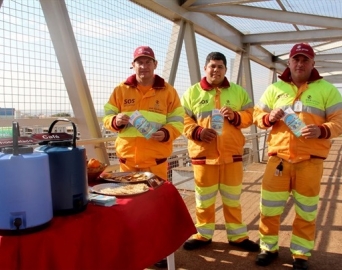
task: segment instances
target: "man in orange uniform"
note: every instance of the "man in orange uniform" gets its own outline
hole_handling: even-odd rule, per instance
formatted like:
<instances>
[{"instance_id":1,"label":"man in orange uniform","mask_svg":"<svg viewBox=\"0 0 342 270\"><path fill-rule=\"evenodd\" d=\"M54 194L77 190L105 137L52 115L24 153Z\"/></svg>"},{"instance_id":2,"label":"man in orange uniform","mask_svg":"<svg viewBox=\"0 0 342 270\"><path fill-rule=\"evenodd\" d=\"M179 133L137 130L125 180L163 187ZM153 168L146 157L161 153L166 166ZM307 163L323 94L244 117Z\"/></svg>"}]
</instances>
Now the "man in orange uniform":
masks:
<instances>
[{"instance_id":1,"label":"man in orange uniform","mask_svg":"<svg viewBox=\"0 0 342 270\"><path fill-rule=\"evenodd\" d=\"M212 52L207 56L204 69L206 76L199 82L190 87L184 94L182 98L182 103L185 109L184 128L184 133L188 140L188 149L194 170L196 205L196 221L197 234L185 242L183 246L186 250L196 249L211 243L215 228L215 204L217 192L220 192L222 198L226 232L229 244L250 251L259 251L259 245L249 239L246 225L242 221L240 197L242 187L243 171L242 157L245 138L241 130L250 126L252 121L253 104L246 91L239 85L229 82L225 76L227 69L227 62L225 56L218 52ZM214 117L218 121L213 121Z\"/></svg>"},{"instance_id":2,"label":"man in orange uniform","mask_svg":"<svg viewBox=\"0 0 342 270\"><path fill-rule=\"evenodd\" d=\"M141 46L135 50L132 64L135 74L129 77L115 88L105 106L105 114L103 121L105 128L119 133L115 142L116 154L119 159L121 171L149 171L157 175L163 179L167 180L167 158L173 153L173 141L180 136L183 130L184 122L184 110L181 105L177 91L161 77L154 74L157 64L153 50L147 46ZM155 128L157 131L152 134L150 138L146 138L138 129L129 122L131 116L135 111L139 111Z\"/></svg>"},{"instance_id":3,"label":"man in orange uniform","mask_svg":"<svg viewBox=\"0 0 342 270\"><path fill-rule=\"evenodd\" d=\"M155 57L153 50L147 46L140 46L134 51L132 67L136 73L117 86L112 93L107 103L104 107L105 111L105 115L103 121L105 128L119 133L115 143L116 153L120 163L120 171L149 171L167 181L167 171L168 167L167 158L173 153L173 141L180 136L183 130L184 122L184 110L181 104L177 91L162 78L154 73L158 63ZM130 123L130 116L138 111L156 130L148 137L139 131L135 126ZM166 258L155 265L161 267L166 267Z\"/></svg>"},{"instance_id":4,"label":"man in orange uniform","mask_svg":"<svg viewBox=\"0 0 342 270\"><path fill-rule=\"evenodd\" d=\"M268 140L268 151L269 159L262 182L261 195L261 216L259 228L261 253L256 257L256 264L263 266L269 265L278 255L278 236L280 224L280 217L284 210L285 205L291 192L294 200L296 214L293 225L290 247L293 258L293 270L304 270L308 269L307 261L314 246L317 206L319 199L320 183L323 171L323 160L327 157L331 144L330 139L339 136L342 132L342 98L338 90L331 84L323 79L315 68L314 51L310 45L302 43L294 45L290 52L288 66L280 77L280 81L269 86L261 97L259 105L255 106L254 115L254 122L259 128L264 129L272 127ZM299 134L293 133L282 119L289 107L293 110L293 116L298 116L304 125Z\"/></svg>"}]
</instances>

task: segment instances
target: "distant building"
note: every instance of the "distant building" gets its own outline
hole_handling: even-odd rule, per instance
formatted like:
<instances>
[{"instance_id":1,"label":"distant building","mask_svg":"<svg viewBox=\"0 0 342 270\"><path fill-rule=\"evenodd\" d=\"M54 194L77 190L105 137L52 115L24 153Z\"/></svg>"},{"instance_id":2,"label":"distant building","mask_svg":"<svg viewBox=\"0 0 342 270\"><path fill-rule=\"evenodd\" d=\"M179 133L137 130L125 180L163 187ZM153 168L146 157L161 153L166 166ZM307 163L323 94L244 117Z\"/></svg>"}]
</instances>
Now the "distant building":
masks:
<instances>
[{"instance_id":1,"label":"distant building","mask_svg":"<svg viewBox=\"0 0 342 270\"><path fill-rule=\"evenodd\" d=\"M15 113L15 109L13 108L0 108L0 118L14 119ZM12 137L12 127L0 127L0 138L5 138Z\"/></svg>"},{"instance_id":2,"label":"distant building","mask_svg":"<svg viewBox=\"0 0 342 270\"><path fill-rule=\"evenodd\" d=\"M8 118L13 119L15 115L15 109L13 108L0 108L0 118Z\"/></svg>"}]
</instances>

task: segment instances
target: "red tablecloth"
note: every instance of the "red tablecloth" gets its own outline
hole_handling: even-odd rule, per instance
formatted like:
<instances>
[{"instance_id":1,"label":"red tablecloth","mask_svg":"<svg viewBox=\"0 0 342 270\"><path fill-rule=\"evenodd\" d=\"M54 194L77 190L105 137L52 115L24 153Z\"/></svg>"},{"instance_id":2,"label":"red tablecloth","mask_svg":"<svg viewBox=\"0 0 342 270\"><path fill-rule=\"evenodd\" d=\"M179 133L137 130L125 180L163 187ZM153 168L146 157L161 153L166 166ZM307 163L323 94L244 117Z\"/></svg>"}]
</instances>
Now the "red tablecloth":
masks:
<instances>
[{"instance_id":1,"label":"red tablecloth","mask_svg":"<svg viewBox=\"0 0 342 270\"><path fill-rule=\"evenodd\" d=\"M179 248L186 239L196 231L187 209L177 189L171 183L166 183L155 189L133 197L117 200L117 205L106 207L89 204L84 212L73 215L53 218L49 227L41 231L30 234L18 236L0 236L0 270L80 270L96 270L141 270L164 258Z\"/></svg>"}]
</instances>

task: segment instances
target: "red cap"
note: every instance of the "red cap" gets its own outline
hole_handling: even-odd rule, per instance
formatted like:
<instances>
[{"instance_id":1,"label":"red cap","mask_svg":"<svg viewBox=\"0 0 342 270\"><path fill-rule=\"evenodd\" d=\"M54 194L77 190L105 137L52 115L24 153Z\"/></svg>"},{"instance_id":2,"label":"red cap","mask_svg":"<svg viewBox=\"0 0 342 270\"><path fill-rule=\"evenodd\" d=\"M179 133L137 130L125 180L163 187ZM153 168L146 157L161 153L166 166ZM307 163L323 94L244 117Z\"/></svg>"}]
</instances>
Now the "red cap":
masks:
<instances>
[{"instance_id":1,"label":"red cap","mask_svg":"<svg viewBox=\"0 0 342 270\"><path fill-rule=\"evenodd\" d=\"M295 44L291 50L289 56L290 58L295 56L299 54L305 55L307 57L311 59L313 59L315 56L314 50L313 49L309 44L305 43L298 43L300 44Z\"/></svg>"},{"instance_id":2,"label":"red cap","mask_svg":"<svg viewBox=\"0 0 342 270\"><path fill-rule=\"evenodd\" d=\"M155 60L155 56L153 50L148 46L141 46L137 48L136 48L134 52L134 57L133 61L134 61L139 57L143 56L153 58L151 59Z\"/></svg>"}]
</instances>

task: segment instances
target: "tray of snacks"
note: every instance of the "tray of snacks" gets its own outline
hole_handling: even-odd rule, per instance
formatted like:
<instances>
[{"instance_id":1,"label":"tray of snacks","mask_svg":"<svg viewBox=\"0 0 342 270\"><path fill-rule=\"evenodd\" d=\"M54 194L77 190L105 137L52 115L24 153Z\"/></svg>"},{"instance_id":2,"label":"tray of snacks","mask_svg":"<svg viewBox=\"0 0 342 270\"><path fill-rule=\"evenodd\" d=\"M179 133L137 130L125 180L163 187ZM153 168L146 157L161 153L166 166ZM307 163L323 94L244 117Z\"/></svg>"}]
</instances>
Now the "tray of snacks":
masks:
<instances>
[{"instance_id":1,"label":"tray of snacks","mask_svg":"<svg viewBox=\"0 0 342 270\"><path fill-rule=\"evenodd\" d=\"M147 183L145 182L155 176L153 175L155 174L148 172L103 172L100 176L103 180L116 183L135 183L133 184L140 183Z\"/></svg>"},{"instance_id":2,"label":"tray of snacks","mask_svg":"<svg viewBox=\"0 0 342 270\"><path fill-rule=\"evenodd\" d=\"M92 187L91 188L91 192L95 193L109 196L124 197L136 195L144 193L149 191L149 189L148 185L144 183L140 183L133 185L128 184L124 183L105 183L103 184L99 184Z\"/></svg>"},{"instance_id":3,"label":"tray of snacks","mask_svg":"<svg viewBox=\"0 0 342 270\"><path fill-rule=\"evenodd\" d=\"M150 172L103 172L100 176L99 178L107 182L119 183L130 184L135 184L142 183L146 184L150 187L155 188L159 186L164 183L164 180L162 179Z\"/></svg>"}]
</instances>

